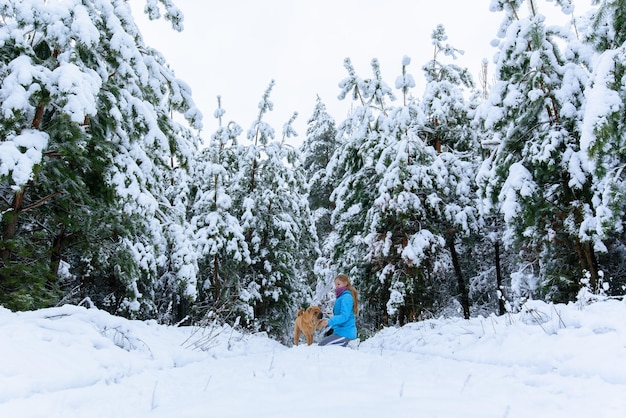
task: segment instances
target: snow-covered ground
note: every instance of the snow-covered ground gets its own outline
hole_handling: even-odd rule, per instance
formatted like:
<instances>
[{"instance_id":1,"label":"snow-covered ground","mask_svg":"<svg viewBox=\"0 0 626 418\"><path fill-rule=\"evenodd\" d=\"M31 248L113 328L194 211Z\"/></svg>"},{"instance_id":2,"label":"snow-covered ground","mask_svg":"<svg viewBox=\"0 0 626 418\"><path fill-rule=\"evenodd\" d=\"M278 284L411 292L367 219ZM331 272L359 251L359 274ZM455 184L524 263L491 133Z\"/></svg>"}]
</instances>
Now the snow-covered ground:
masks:
<instances>
[{"instance_id":1,"label":"snow-covered ground","mask_svg":"<svg viewBox=\"0 0 626 418\"><path fill-rule=\"evenodd\" d=\"M551 305L537 302L527 303L523 313L500 317L432 320L384 330L355 348L307 346L286 347L262 335L242 334L230 328L209 329L167 327L151 322L131 321L110 315L100 310L69 306L15 314L0 307L0 418L177 417L422 417L487 418L586 417L597 418L626 417L626 303L617 299L588 304Z\"/></svg>"}]
</instances>

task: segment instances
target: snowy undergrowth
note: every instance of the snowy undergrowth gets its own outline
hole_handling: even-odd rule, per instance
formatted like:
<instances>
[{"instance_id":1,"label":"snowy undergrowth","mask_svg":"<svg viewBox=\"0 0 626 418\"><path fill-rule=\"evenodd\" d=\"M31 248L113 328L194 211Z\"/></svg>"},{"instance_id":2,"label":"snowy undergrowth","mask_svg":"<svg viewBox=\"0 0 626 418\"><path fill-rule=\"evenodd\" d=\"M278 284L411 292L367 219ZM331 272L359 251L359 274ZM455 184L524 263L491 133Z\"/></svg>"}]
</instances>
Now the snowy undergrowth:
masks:
<instances>
[{"instance_id":1,"label":"snowy undergrowth","mask_svg":"<svg viewBox=\"0 0 626 418\"><path fill-rule=\"evenodd\" d=\"M562 304L550 304L538 301L530 301L525 303L520 313L501 316L478 317L467 320L460 318L436 319L408 324L400 328L386 328L360 345L360 350L384 352L389 351L411 352L487 364L499 365L522 364L526 367L533 367L546 372L572 374L588 376L597 375L608 382L625 381L626 370L616 367L609 361L594 361L594 359L612 359L618 364L626 363L626 349L619 352L619 358L615 358L615 345L626 348L626 303L619 300L605 300L587 305L578 303ZM581 357L581 349L588 345L587 360Z\"/></svg>"},{"instance_id":2,"label":"snowy undergrowth","mask_svg":"<svg viewBox=\"0 0 626 418\"><path fill-rule=\"evenodd\" d=\"M227 326L217 328L177 327L159 325L154 321L137 321L114 316L102 310L66 305L62 307L15 313L0 307L0 357L11 360L3 363L0 373L0 403L9 399L29 396L33 392L49 392L93 385L99 383L114 384L125 378L144 372L148 369L159 370L182 367L206 359L209 352L212 356L228 357L275 349L279 344L262 335L243 334ZM211 350L206 351L196 348L203 345ZM210 335L212 345L205 345ZM20 376L12 381L2 379ZM41 347L45 347L46 354L42 355Z\"/></svg>"}]
</instances>

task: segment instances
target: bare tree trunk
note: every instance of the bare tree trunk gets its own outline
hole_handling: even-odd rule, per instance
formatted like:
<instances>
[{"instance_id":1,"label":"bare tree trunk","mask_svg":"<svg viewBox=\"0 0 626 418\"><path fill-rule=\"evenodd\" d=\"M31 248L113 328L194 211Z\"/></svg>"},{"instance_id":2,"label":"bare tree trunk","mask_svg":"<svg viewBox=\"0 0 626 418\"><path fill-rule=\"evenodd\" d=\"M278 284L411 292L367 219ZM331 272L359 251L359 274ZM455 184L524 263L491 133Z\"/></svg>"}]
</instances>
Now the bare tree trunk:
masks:
<instances>
[{"instance_id":1,"label":"bare tree trunk","mask_svg":"<svg viewBox=\"0 0 626 418\"><path fill-rule=\"evenodd\" d=\"M500 260L500 246L499 241L495 241L494 245L495 251L495 256L496 278L497 289L498 303L498 314L503 316L506 312L504 292L502 281L502 276Z\"/></svg>"},{"instance_id":2,"label":"bare tree trunk","mask_svg":"<svg viewBox=\"0 0 626 418\"><path fill-rule=\"evenodd\" d=\"M470 319L469 294L464 280L454 242L454 234L447 234L446 238L446 242L448 246L451 256L453 265L457 279L459 289L460 297L460 302L462 306L465 319Z\"/></svg>"},{"instance_id":3,"label":"bare tree trunk","mask_svg":"<svg viewBox=\"0 0 626 418\"><path fill-rule=\"evenodd\" d=\"M599 275L597 263L594 250L592 245L590 241L582 242L583 251L587 267L591 275L592 284L592 288L597 290L597 288L599 285Z\"/></svg>"},{"instance_id":4,"label":"bare tree trunk","mask_svg":"<svg viewBox=\"0 0 626 418\"><path fill-rule=\"evenodd\" d=\"M61 228L59 232L55 237L53 241L52 249L51 254L51 270L54 275L57 275L61 259L61 252L66 235L65 234L65 225L61 225Z\"/></svg>"},{"instance_id":5,"label":"bare tree trunk","mask_svg":"<svg viewBox=\"0 0 626 418\"><path fill-rule=\"evenodd\" d=\"M12 207L4 216L5 224L2 233L2 242L0 242L0 266L5 266L10 262L11 254L11 246L9 243L15 236L17 228L18 216L22 209L24 197L24 190L22 189L14 195ZM4 274L0 273L0 288L3 288L7 278Z\"/></svg>"},{"instance_id":6,"label":"bare tree trunk","mask_svg":"<svg viewBox=\"0 0 626 418\"><path fill-rule=\"evenodd\" d=\"M219 259L217 254L214 254L213 259L213 283L215 291L214 292L215 301L216 303L220 300L221 294L221 285L219 277Z\"/></svg>"},{"instance_id":7,"label":"bare tree trunk","mask_svg":"<svg viewBox=\"0 0 626 418\"><path fill-rule=\"evenodd\" d=\"M0 253L0 258L3 260L7 260L10 258L11 252L6 242L13 239L16 233L18 218L23 206L24 196L24 190L22 189L14 195L11 209L5 216L6 219L2 237L3 244Z\"/></svg>"},{"instance_id":8,"label":"bare tree trunk","mask_svg":"<svg viewBox=\"0 0 626 418\"><path fill-rule=\"evenodd\" d=\"M582 269L588 272L590 276L590 282L589 284L592 290L596 291L598 287L599 276L596 258L595 255L592 244L589 241L581 242L579 238L576 238L576 249L580 264Z\"/></svg>"}]
</instances>

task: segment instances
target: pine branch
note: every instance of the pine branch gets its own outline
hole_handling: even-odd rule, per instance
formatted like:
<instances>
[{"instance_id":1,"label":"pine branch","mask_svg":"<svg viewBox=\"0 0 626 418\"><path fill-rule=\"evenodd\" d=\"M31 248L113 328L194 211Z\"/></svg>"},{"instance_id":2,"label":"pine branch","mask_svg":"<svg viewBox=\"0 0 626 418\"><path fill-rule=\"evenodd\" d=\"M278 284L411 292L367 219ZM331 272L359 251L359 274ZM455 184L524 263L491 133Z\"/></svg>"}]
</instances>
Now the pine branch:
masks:
<instances>
[{"instance_id":1,"label":"pine branch","mask_svg":"<svg viewBox=\"0 0 626 418\"><path fill-rule=\"evenodd\" d=\"M51 194L29 205L22 208L20 212L26 212L30 210L34 209L42 205L48 201L59 195L65 193L62 191L58 191L56 192Z\"/></svg>"}]
</instances>

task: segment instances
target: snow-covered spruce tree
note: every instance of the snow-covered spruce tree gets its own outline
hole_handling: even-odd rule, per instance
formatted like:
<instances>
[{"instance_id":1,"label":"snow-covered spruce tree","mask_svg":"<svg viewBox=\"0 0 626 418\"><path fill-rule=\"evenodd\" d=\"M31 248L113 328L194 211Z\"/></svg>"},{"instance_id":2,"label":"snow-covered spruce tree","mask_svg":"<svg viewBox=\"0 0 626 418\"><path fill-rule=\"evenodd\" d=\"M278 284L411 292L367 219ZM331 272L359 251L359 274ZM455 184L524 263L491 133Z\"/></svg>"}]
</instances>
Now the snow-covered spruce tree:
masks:
<instances>
[{"instance_id":1,"label":"snow-covered spruce tree","mask_svg":"<svg viewBox=\"0 0 626 418\"><path fill-rule=\"evenodd\" d=\"M422 67L425 75L426 85L421 104L427 119L423 135L427 142L434 147L445 166L448 176L444 182L439 181L437 189L441 201L437 210L433 211L433 231L444 237L456 279L456 290L457 298L462 308L464 317L468 319L470 314L469 281L488 266L475 261L481 258L482 249L480 245L478 210L476 203L476 188L475 177L481 152L477 136L471 126L471 111L476 106L473 80L468 70L452 63L444 63L445 56L454 59L463 52L446 43L447 37L444 27L439 24L431 35L433 48L433 59Z\"/></svg>"},{"instance_id":2,"label":"snow-covered spruce tree","mask_svg":"<svg viewBox=\"0 0 626 418\"><path fill-rule=\"evenodd\" d=\"M431 35L433 50L433 58L422 67L426 80L426 84L422 102L427 118L424 134L428 144L434 147L438 153L451 150L458 152L478 151L480 145L476 140L476 136L468 123L469 119L470 104L468 100L468 92L474 88L474 82L468 69L451 63L443 63L443 57L450 57L454 59L463 52L446 43L447 39L445 29L442 25L438 25Z\"/></svg>"},{"instance_id":3,"label":"snow-covered spruce tree","mask_svg":"<svg viewBox=\"0 0 626 418\"><path fill-rule=\"evenodd\" d=\"M193 180L188 170L176 165L172 158L172 168L174 169L170 183L165 192L169 205L162 204L159 211L163 224L163 233L165 241L164 263L159 269L153 290L155 307L157 312L156 319L161 323L171 324L180 322L189 316L197 299L198 293L197 279L198 275L198 267L193 224L189 222L187 212L190 205L191 184Z\"/></svg>"},{"instance_id":4,"label":"snow-covered spruce tree","mask_svg":"<svg viewBox=\"0 0 626 418\"><path fill-rule=\"evenodd\" d=\"M485 153L479 139L480 131L472 126L472 120L475 110L486 97L487 88L487 63L483 62L481 91L475 91L472 77L468 70L452 63L445 63L442 58L449 57L454 59L463 52L446 43L447 37L444 27L439 24L432 33L433 59L423 66L427 85L422 100L422 106L427 117L426 125L422 135L438 152L449 152L467 165L461 170L455 170L462 176L471 176L462 182L467 188L457 196L459 203L464 202L465 210L470 211L473 221L465 224L461 227L451 225L445 231L444 236L451 256L457 252L458 263L453 263L458 284L459 300L463 304L470 302L475 312L491 313L495 310L504 313L503 295L505 289L500 258L505 252L497 238L498 234L489 232L490 225L485 230L485 221L478 218L480 204L474 200L476 191L475 176ZM486 218L491 225L502 219L502 215L495 213L484 213ZM460 246L455 249L455 242ZM463 295L463 288L468 293ZM461 194L468 193L467 197Z\"/></svg>"},{"instance_id":5,"label":"snow-covered spruce tree","mask_svg":"<svg viewBox=\"0 0 626 418\"><path fill-rule=\"evenodd\" d=\"M498 144L493 154L485 162L481 172L481 190L492 205L498 206L504 216L507 226L503 236L505 243L514 246L520 257L517 277L537 277L541 296L557 301L570 300L575 297L583 270L589 271L595 279L598 273L593 241L582 226L593 209L591 202L590 177L581 164L580 135L581 111L584 102L583 91L587 76L574 33L566 27L546 27L544 16L538 12L535 0L495 1L491 5L492 11L502 11L505 15L499 34L500 39L496 70L497 83L492 87L488 100L477 114L485 130L492 133L491 142ZM529 7L528 16L524 17L519 10L524 3ZM568 13L571 8L568 1L557 1ZM517 283L519 289L525 283Z\"/></svg>"},{"instance_id":6,"label":"snow-covered spruce tree","mask_svg":"<svg viewBox=\"0 0 626 418\"><path fill-rule=\"evenodd\" d=\"M609 273L612 280L610 291L622 292L626 281L626 231L624 227L626 216L626 147L624 140L626 131L626 0L607 1L598 0L593 3L598 6L590 15L588 24L582 29L585 43L591 46L597 54L585 92L586 105L581 136L581 148L593 177L594 201L599 202L595 205L593 216L588 216L583 230L590 230L589 235L595 246L601 248L605 247L607 255L599 257L602 268Z\"/></svg>"},{"instance_id":7,"label":"snow-covered spruce tree","mask_svg":"<svg viewBox=\"0 0 626 418\"><path fill-rule=\"evenodd\" d=\"M367 240L370 250L367 258L376 265L377 281L388 288L389 295L385 308L390 317L402 323L420 318L427 312L441 313L447 306L449 297L457 293L464 317L468 318L470 313L467 281L462 266L468 267L469 263L463 263L464 246L457 241L477 231L476 211L473 198L475 189L473 180L476 166L470 153L456 151L455 146L465 152L472 147L473 136L469 128L468 108L463 90L474 85L467 71L453 65L443 65L437 54L452 49L442 44L445 39L445 31L439 26L432 35L436 53L433 59L424 66L427 84L421 104L411 98L407 100L409 88L414 86L413 78L405 72L410 61L406 57L403 63L403 75L396 81L396 87L404 92L406 106L390 109L384 123L387 146L377 165L377 170L383 176L377 185L378 196L368 213L369 234Z\"/></svg>"},{"instance_id":8,"label":"snow-covered spruce tree","mask_svg":"<svg viewBox=\"0 0 626 418\"><path fill-rule=\"evenodd\" d=\"M425 125L426 119L418 102L410 96L410 90L415 84L413 77L405 71L410 61L406 56L403 63L403 75L396 81L396 87L402 90L404 106L388 108L386 113L378 116L380 145L382 150L373 163L376 175L371 185L373 199L364 210L367 214L365 221L367 229L363 231L367 252L364 258L371 265L372 275L361 278L359 287L364 303L363 315L366 322L375 326L388 325L397 321L403 323L418 319L422 312L433 308L436 289L434 274L441 269L444 263L436 258L444 246L444 241L435 236L425 225L422 229L422 221L426 215L420 194L421 181L424 170L437 157L434 148L427 145L420 136L420 131Z\"/></svg>"},{"instance_id":9,"label":"snow-covered spruce tree","mask_svg":"<svg viewBox=\"0 0 626 418\"><path fill-rule=\"evenodd\" d=\"M308 205L304 172L297 165L298 153L283 141L293 133L292 120L284 126L282 141L275 140L274 129L264 121L264 116L274 108L269 96L275 83L272 81L259 104L259 115L246 134L250 145L241 145L237 151L239 167L231 193L250 253L250 264L240 268L236 292L238 299L238 312L242 317L242 323L251 329L266 331L273 335L287 340L293 316L304 301L310 299L310 292L315 283L312 266L319 254L314 223Z\"/></svg>"},{"instance_id":10,"label":"snow-covered spruce tree","mask_svg":"<svg viewBox=\"0 0 626 418\"><path fill-rule=\"evenodd\" d=\"M218 108L214 113L219 122L217 131L211 136L209 143L196 158L193 177L193 202L191 210L191 224L195 233L195 241L200 265L199 282L199 311L196 315L212 313L228 313L232 299L237 300L237 289L238 275L242 267L251 263L248 246L243 233L243 229L235 215L231 194L238 168L236 149L242 129L234 122L223 125L224 110L221 105L221 98L218 97ZM223 320L230 319L224 316Z\"/></svg>"},{"instance_id":11,"label":"snow-covered spruce tree","mask_svg":"<svg viewBox=\"0 0 626 418\"><path fill-rule=\"evenodd\" d=\"M334 187L333 180L328 174L326 169L331 158L338 146L336 125L334 119L327 113L325 105L318 96L312 116L309 118L305 141L300 148L300 160L308 182L308 199L310 208L314 215L319 242L323 242L331 231L330 218L332 207L330 196Z\"/></svg>"},{"instance_id":12,"label":"snow-covered spruce tree","mask_svg":"<svg viewBox=\"0 0 626 418\"><path fill-rule=\"evenodd\" d=\"M510 304L507 298L510 292L510 261L515 259L510 246L503 246L502 235L505 228L504 218L497 203L478 198L476 204L481 221L481 241L476 243L472 250L481 255L475 258L478 269L474 276L470 279L470 297L477 313L487 315L496 311L498 315L503 315L510 310ZM487 100L491 85L489 81L489 63L488 59L483 59L479 79L479 89L472 96L472 119L470 123L476 134L476 140L479 144L477 157L481 163L476 175L476 185L482 183L485 175L488 179L491 175L480 170L486 168L494 169L487 164L482 164L499 142L492 142L493 135L482 128L481 117L474 117L480 110L481 104Z\"/></svg>"},{"instance_id":13,"label":"snow-covered spruce tree","mask_svg":"<svg viewBox=\"0 0 626 418\"><path fill-rule=\"evenodd\" d=\"M167 270L167 226L172 224L166 190L172 179L171 157L184 168L195 147L193 135L170 117L174 113L182 113L193 127L199 127L200 115L193 105L188 87L176 79L159 53L146 47L134 22L127 2L110 0L48 2L42 1L1 1L0 8L3 24L0 28L0 99L2 111L0 169L3 204L0 278L4 298L17 308L33 308L53 302L44 293L58 287L57 273L63 271L64 285L76 285L76 296L88 296L101 306L108 303L111 310L147 316L155 314L155 281ZM166 17L179 29L180 15L169 1L161 1L167 10ZM145 9L154 17L158 17L159 5L151 0Z\"/></svg>"},{"instance_id":14,"label":"snow-covered spruce tree","mask_svg":"<svg viewBox=\"0 0 626 418\"><path fill-rule=\"evenodd\" d=\"M370 297L378 297L382 300L370 301L377 306L385 304L388 298L374 281L373 264L366 261L367 247L364 238L367 234L366 215L377 196L375 186L381 177L376 166L387 145L384 130L381 124L387 110L387 101L396 99L391 90L381 79L378 60L372 60L373 79L362 79L357 75L350 60L346 59L344 64L349 76L340 82L340 100L349 95L356 102L354 110L350 116L338 126L337 138L340 143L328 166L328 172L336 186L331 196L334 207L331 217L333 230L324 244L330 251L333 270L349 274L361 294L362 301L366 301ZM363 304L363 312L368 308Z\"/></svg>"}]
</instances>

